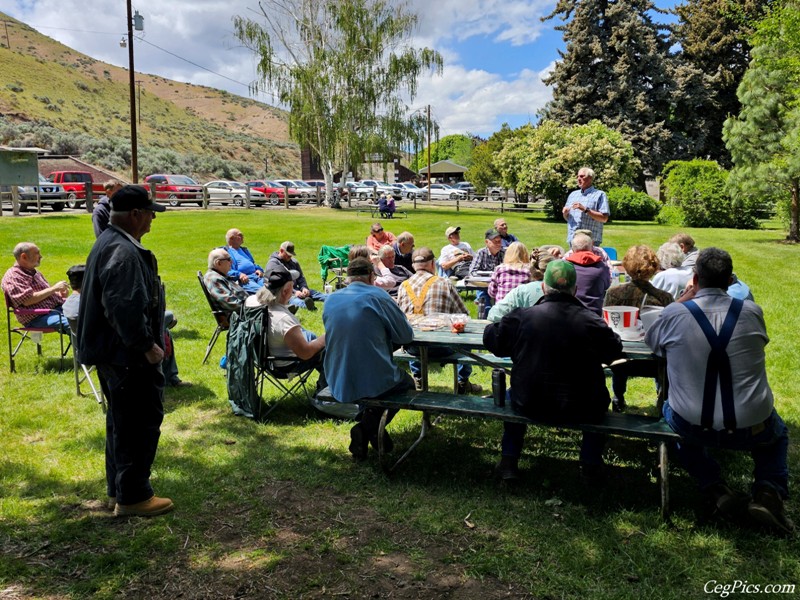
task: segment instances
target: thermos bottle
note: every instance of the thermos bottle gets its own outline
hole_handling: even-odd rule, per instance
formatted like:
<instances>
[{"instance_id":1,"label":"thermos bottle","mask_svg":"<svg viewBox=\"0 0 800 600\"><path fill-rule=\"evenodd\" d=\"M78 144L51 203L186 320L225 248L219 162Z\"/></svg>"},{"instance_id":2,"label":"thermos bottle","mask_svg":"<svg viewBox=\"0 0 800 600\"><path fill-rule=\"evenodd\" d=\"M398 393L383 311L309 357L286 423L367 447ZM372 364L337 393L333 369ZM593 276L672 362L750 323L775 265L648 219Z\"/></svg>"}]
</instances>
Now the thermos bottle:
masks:
<instances>
[{"instance_id":1,"label":"thermos bottle","mask_svg":"<svg viewBox=\"0 0 800 600\"><path fill-rule=\"evenodd\" d=\"M492 391L494 404L499 407L505 407L506 391L506 374L504 369L496 368L492 372Z\"/></svg>"}]
</instances>

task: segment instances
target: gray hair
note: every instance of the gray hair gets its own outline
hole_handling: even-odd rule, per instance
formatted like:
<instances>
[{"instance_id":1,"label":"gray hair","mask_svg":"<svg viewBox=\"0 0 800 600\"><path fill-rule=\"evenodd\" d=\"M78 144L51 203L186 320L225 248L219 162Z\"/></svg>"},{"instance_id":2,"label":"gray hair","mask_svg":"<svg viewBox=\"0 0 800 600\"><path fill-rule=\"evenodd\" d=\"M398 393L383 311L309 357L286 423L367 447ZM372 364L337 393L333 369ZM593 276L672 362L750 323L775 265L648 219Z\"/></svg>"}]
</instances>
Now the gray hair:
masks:
<instances>
[{"instance_id":1,"label":"gray hair","mask_svg":"<svg viewBox=\"0 0 800 600\"><path fill-rule=\"evenodd\" d=\"M276 307L279 303L279 298L276 293L271 290L263 285L255 295L256 299L259 304L269 307ZM281 287L277 292L280 292Z\"/></svg>"},{"instance_id":2,"label":"gray hair","mask_svg":"<svg viewBox=\"0 0 800 600\"><path fill-rule=\"evenodd\" d=\"M38 247L35 243L29 242L20 242L14 247L13 252L14 259L18 261L22 254L28 254L33 249Z\"/></svg>"},{"instance_id":3,"label":"gray hair","mask_svg":"<svg viewBox=\"0 0 800 600\"><path fill-rule=\"evenodd\" d=\"M233 229L229 229L226 233L226 244L230 245L230 241L233 236L241 231L237 228L231 228Z\"/></svg>"},{"instance_id":4,"label":"gray hair","mask_svg":"<svg viewBox=\"0 0 800 600\"><path fill-rule=\"evenodd\" d=\"M395 253L394 248L390 245L384 245L379 249L378 254L381 259L385 257L385 256L394 255Z\"/></svg>"},{"instance_id":5,"label":"gray hair","mask_svg":"<svg viewBox=\"0 0 800 600\"><path fill-rule=\"evenodd\" d=\"M116 179L108 179L103 185L105 191L107 192L116 187L123 187L124 185L120 180Z\"/></svg>"},{"instance_id":6,"label":"gray hair","mask_svg":"<svg viewBox=\"0 0 800 600\"><path fill-rule=\"evenodd\" d=\"M593 180L594 180L595 176L595 174L594 170L588 167L582 167L578 170L578 174L582 172Z\"/></svg>"},{"instance_id":7,"label":"gray hair","mask_svg":"<svg viewBox=\"0 0 800 600\"><path fill-rule=\"evenodd\" d=\"M413 240L413 236L414 235L409 232L405 231L403 232L397 236L397 240L398 244L403 244L409 241Z\"/></svg>"},{"instance_id":8,"label":"gray hair","mask_svg":"<svg viewBox=\"0 0 800 600\"><path fill-rule=\"evenodd\" d=\"M211 250L208 256L208 269L213 270L216 263L220 260L228 257L229 253L223 248L216 248Z\"/></svg>"},{"instance_id":9,"label":"gray hair","mask_svg":"<svg viewBox=\"0 0 800 600\"><path fill-rule=\"evenodd\" d=\"M571 243L571 247L572 251L576 252L583 251L588 251L592 250L593 246L593 241L591 237L585 234L581 233L576 233L573 238Z\"/></svg>"},{"instance_id":10,"label":"gray hair","mask_svg":"<svg viewBox=\"0 0 800 600\"><path fill-rule=\"evenodd\" d=\"M660 246L656 254L660 264L661 268L665 270L671 268L680 267L685 257L685 256L679 244L675 242L666 242Z\"/></svg>"}]
</instances>

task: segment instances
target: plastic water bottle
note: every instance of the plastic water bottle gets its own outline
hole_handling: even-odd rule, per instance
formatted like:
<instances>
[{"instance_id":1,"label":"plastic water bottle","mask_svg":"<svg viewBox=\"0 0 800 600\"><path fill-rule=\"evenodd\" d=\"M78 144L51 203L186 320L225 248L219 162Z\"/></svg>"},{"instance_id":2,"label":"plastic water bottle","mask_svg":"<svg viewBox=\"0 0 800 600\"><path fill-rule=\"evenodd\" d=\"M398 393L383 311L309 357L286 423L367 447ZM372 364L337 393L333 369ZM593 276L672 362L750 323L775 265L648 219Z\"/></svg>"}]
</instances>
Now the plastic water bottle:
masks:
<instances>
[{"instance_id":1,"label":"plastic water bottle","mask_svg":"<svg viewBox=\"0 0 800 600\"><path fill-rule=\"evenodd\" d=\"M612 286L617 285L620 283L620 274L616 267L614 267L616 266L612 267L611 278L611 284Z\"/></svg>"},{"instance_id":2,"label":"plastic water bottle","mask_svg":"<svg viewBox=\"0 0 800 600\"><path fill-rule=\"evenodd\" d=\"M477 313L478 315L478 319L486 319L486 303L485 298L482 297L478 299L478 309Z\"/></svg>"}]
</instances>

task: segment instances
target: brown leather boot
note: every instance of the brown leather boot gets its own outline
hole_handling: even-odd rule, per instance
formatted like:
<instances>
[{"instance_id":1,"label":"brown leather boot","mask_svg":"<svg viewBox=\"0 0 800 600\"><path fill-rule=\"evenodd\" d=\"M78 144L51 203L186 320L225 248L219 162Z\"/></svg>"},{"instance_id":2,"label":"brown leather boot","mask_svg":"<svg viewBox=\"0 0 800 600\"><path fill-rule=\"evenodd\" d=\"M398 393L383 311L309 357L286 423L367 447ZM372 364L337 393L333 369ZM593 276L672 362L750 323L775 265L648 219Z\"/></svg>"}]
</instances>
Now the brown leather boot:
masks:
<instances>
[{"instance_id":1,"label":"brown leather boot","mask_svg":"<svg viewBox=\"0 0 800 600\"><path fill-rule=\"evenodd\" d=\"M773 489L768 487L764 487L755 492L753 499L748 506L748 511L751 517L763 525L779 530L785 533L792 533L795 527L792 521L785 515L783 498Z\"/></svg>"},{"instance_id":2,"label":"brown leather boot","mask_svg":"<svg viewBox=\"0 0 800 600\"><path fill-rule=\"evenodd\" d=\"M160 515L171 511L175 508L172 499L153 496L147 500L138 503L127 505L117 504L114 512L116 516L140 516L147 517Z\"/></svg>"}]
</instances>

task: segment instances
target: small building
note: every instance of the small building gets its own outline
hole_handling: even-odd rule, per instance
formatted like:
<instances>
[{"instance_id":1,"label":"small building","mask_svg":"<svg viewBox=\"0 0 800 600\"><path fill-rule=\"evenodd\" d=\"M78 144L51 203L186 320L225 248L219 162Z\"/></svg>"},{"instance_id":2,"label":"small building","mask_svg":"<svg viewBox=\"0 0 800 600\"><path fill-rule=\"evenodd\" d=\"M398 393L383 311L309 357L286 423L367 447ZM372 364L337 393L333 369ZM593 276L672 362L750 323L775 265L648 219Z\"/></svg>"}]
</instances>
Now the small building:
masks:
<instances>
[{"instance_id":1,"label":"small building","mask_svg":"<svg viewBox=\"0 0 800 600\"><path fill-rule=\"evenodd\" d=\"M442 160L435 163L431 164L430 171L431 182L435 181L445 183L455 183L464 180L464 174L467 170L467 167L462 166L449 160ZM420 168L420 176L428 176L428 169L427 166Z\"/></svg>"}]
</instances>

